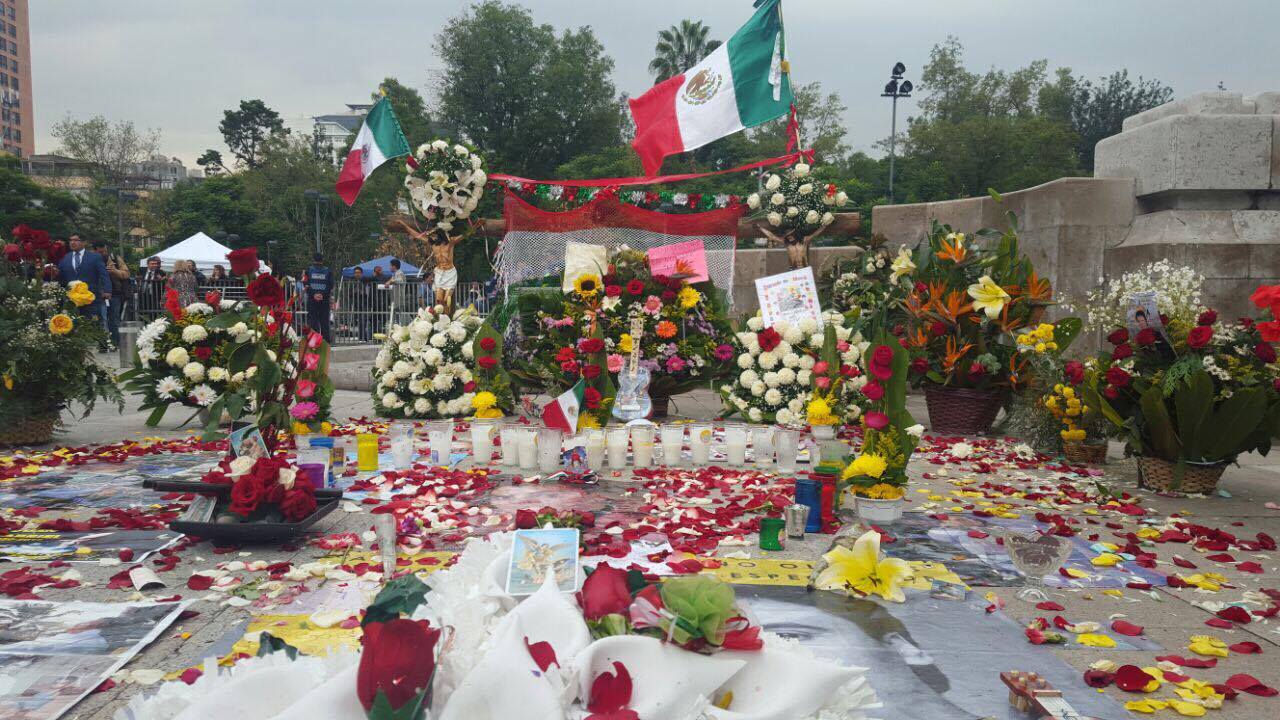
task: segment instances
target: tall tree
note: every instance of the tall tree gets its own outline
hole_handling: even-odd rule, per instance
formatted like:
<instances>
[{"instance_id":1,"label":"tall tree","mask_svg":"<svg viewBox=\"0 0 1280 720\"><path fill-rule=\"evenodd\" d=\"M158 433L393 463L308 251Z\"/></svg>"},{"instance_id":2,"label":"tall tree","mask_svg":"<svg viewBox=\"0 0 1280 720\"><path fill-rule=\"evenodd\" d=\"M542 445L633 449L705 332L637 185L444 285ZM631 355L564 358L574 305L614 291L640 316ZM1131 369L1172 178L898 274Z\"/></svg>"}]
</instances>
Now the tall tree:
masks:
<instances>
[{"instance_id":1,"label":"tall tree","mask_svg":"<svg viewBox=\"0 0 1280 720\"><path fill-rule=\"evenodd\" d=\"M679 74L698 63L722 44L719 40L709 39L710 28L701 22L684 19L679 23L659 32L654 56L649 65L650 72L655 75L655 82L660 82Z\"/></svg>"},{"instance_id":2,"label":"tall tree","mask_svg":"<svg viewBox=\"0 0 1280 720\"><path fill-rule=\"evenodd\" d=\"M221 152L214 149L208 149L196 160L196 164L204 169L207 175L215 175L226 171L226 169Z\"/></svg>"},{"instance_id":3,"label":"tall tree","mask_svg":"<svg viewBox=\"0 0 1280 720\"><path fill-rule=\"evenodd\" d=\"M132 121L120 120L113 123L101 114L82 121L67 115L52 127L51 134L60 141L59 152L70 157L93 164L109 182L120 182L132 174L134 166L147 160L158 151L160 133L155 130L139 130Z\"/></svg>"},{"instance_id":4,"label":"tall tree","mask_svg":"<svg viewBox=\"0 0 1280 720\"><path fill-rule=\"evenodd\" d=\"M438 78L439 115L453 119L461 137L477 146L485 155L489 167L542 178L578 154L591 152L620 143L623 124L622 103L610 78L614 65L589 27L557 34L550 25L536 25L527 9L493 0L488 0L449 20L436 38L436 49L445 66Z\"/></svg>"},{"instance_id":5,"label":"tall tree","mask_svg":"<svg viewBox=\"0 0 1280 720\"><path fill-rule=\"evenodd\" d=\"M12 227L22 224L47 231L56 238L65 238L73 229L80 205L76 198L68 193L39 186L22 172L20 159L10 154L0 154L0 237L10 239Z\"/></svg>"},{"instance_id":6,"label":"tall tree","mask_svg":"<svg viewBox=\"0 0 1280 720\"><path fill-rule=\"evenodd\" d=\"M1077 152L1082 170L1092 172L1094 165L1094 150L1098 141L1120 132L1125 118L1168 102L1173 98L1173 89L1156 80L1139 77L1136 82L1130 78L1127 70L1123 69L1101 78L1096 83L1074 78L1068 69L1060 69L1055 83L1045 86L1041 91L1040 104L1047 114L1070 125L1078 135Z\"/></svg>"},{"instance_id":7,"label":"tall tree","mask_svg":"<svg viewBox=\"0 0 1280 720\"><path fill-rule=\"evenodd\" d=\"M417 146L438 137L448 137L456 134L456 129L448 127L431 116L419 91L412 87L404 85L395 78L388 76L379 85L392 107L411 148L416 150ZM376 102L381 94L375 92L370 98Z\"/></svg>"},{"instance_id":8,"label":"tall tree","mask_svg":"<svg viewBox=\"0 0 1280 720\"><path fill-rule=\"evenodd\" d=\"M800 148L813 148L818 162L829 163L838 162L848 154L850 149L846 141L845 115L847 108L836 92L824 94L820 81L794 87L794 99L799 126ZM751 129L750 137L757 145L762 156L780 155L786 148L788 117L782 117Z\"/></svg>"},{"instance_id":9,"label":"tall tree","mask_svg":"<svg viewBox=\"0 0 1280 720\"><path fill-rule=\"evenodd\" d=\"M218 127L232 153L244 167L255 168L259 165L265 144L274 136L288 133L279 114L259 99L241 101L237 110L224 110L224 116Z\"/></svg>"}]
</instances>

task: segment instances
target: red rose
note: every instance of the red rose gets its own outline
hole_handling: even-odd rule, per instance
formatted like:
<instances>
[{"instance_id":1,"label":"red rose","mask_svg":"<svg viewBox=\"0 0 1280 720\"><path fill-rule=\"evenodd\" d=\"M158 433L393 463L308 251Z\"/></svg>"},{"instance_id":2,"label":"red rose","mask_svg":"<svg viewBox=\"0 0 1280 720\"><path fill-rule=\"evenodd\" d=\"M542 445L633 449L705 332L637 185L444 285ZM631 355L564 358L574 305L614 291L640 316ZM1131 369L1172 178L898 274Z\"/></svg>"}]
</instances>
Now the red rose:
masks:
<instances>
[{"instance_id":1,"label":"red rose","mask_svg":"<svg viewBox=\"0 0 1280 720\"><path fill-rule=\"evenodd\" d=\"M219 306L221 298L221 292L214 290L212 290L205 293L205 303L215 308Z\"/></svg>"},{"instance_id":2,"label":"red rose","mask_svg":"<svg viewBox=\"0 0 1280 720\"><path fill-rule=\"evenodd\" d=\"M763 330L757 333L757 339L762 351L770 352L778 347L782 340L781 335L771 327Z\"/></svg>"},{"instance_id":3,"label":"red rose","mask_svg":"<svg viewBox=\"0 0 1280 720\"><path fill-rule=\"evenodd\" d=\"M1127 329L1119 328L1110 333L1107 337L1108 342L1114 345L1120 345L1128 342L1129 338L1129 333Z\"/></svg>"},{"instance_id":4,"label":"red rose","mask_svg":"<svg viewBox=\"0 0 1280 720\"><path fill-rule=\"evenodd\" d=\"M1155 330L1151 328L1144 328L1138 332L1135 339L1135 343L1139 346L1145 347L1154 344L1156 341L1157 336Z\"/></svg>"},{"instance_id":5,"label":"red rose","mask_svg":"<svg viewBox=\"0 0 1280 720\"><path fill-rule=\"evenodd\" d=\"M863 395L872 401L877 401L884 397L885 391L882 385L875 382L869 381L860 389Z\"/></svg>"},{"instance_id":6,"label":"red rose","mask_svg":"<svg viewBox=\"0 0 1280 720\"><path fill-rule=\"evenodd\" d=\"M578 365L576 361L571 360L560 363L561 370L565 373L571 374L576 373L578 369Z\"/></svg>"},{"instance_id":7,"label":"red rose","mask_svg":"<svg viewBox=\"0 0 1280 720\"><path fill-rule=\"evenodd\" d=\"M1217 321L1218 315L1215 310L1210 309L1203 312L1197 317L1197 325L1207 326L1212 325Z\"/></svg>"},{"instance_id":8,"label":"red rose","mask_svg":"<svg viewBox=\"0 0 1280 720\"><path fill-rule=\"evenodd\" d=\"M1280 342L1280 320L1274 320L1270 321L1257 323L1256 327L1259 332L1261 339L1266 342Z\"/></svg>"},{"instance_id":9,"label":"red rose","mask_svg":"<svg viewBox=\"0 0 1280 720\"><path fill-rule=\"evenodd\" d=\"M283 492L283 496L279 501L279 505L282 515L288 520L295 522L301 521L311 515L315 510L317 505L314 495L314 490L310 483L296 483L293 488Z\"/></svg>"},{"instance_id":10,"label":"red rose","mask_svg":"<svg viewBox=\"0 0 1280 720\"><path fill-rule=\"evenodd\" d=\"M5 245L4 250L5 258L11 262L18 262L21 258L22 253L20 247L16 244L10 243Z\"/></svg>"},{"instance_id":11,"label":"red rose","mask_svg":"<svg viewBox=\"0 0 1280 720\"><path fill-rule=\"evenodd\" d=\"M584 582L578 598L585 620L594 621L612 614L626 614L631 604L631 598L626 571L615 568L605 563L600 563Z\"/></svg>"},{"instance_id":12,"label":"red rose","mask_svg":"<svg viewBox=\"0 0 1280 720\"><path fill-rule=\"evenodd\" d=\"M55 241L50 247L47 253L48 262L56 266L64 256L68 253L68 245L62 241Z\"/></svg>"},{"instance_id":13,"label":"red rose","mask_svg":"<svg viewBox=\"0 0 1280 720\"><path fill-rule=\"evenodd\" d=\"M566 346L560 349L555 356L555 360L561 363L575 359L576 354L571 347Z\"/></svg>"},{"instance_id":14,"label":"red rose","mask_svg":"<svg viewBox=\"0 0 1280 720\"><path fill-rule=\"evenodd\" d=\"M1260 286L1251 294L1250 299L1256 307L1261 308L1274 307L1280 303L1280 284L1269 286Z\"/></svg>"},{"instance_id":15,"label":"red rose","mask_svg":"<svg viewBox=\"0 0 1280 720\"><path fill-rule=\"evenodd\" d=\"M234 275L243 276L253 274L259 270L260 264L258 257L258 252L256 247L246 247L230 251L226 256L230 264L230 272Z\"/></svg>"},{"instance_id":16,"label":"red rose","mask_svg":"<svg viewBox=\"0 0 1280 720\"><path fill-rule=\"evenodd\" d=\"M840 365L839 374L845 377L856 377L861 374L858 368L852 365Z\"/></svg>"},{"instance_id":17,"label":"red rose","mask_svg":"<svg viewBox=\"0 0 1280 720\"><path fill-rule=\"evenodd\" d=\"M628 293L634 296L638 296L644 292L644 283L637 279L632 279L627 285L627 289Z\"/></svg>"},{"instance_id":18,"label":"red rose","mask_svg":"<svg viewBox=\"0 0 1280 720\"><path fill-rule=\"evenodd\" d=\"M518 509L515 516L516 529L533 529L537 527L537 517L534 511L527 509Z\"/></svg>"},{"instance_id":19,"label":"red rose","mask_svg":"<svg viewBox=\"0 0 1280 720\"><path fill-rule=\"evenodd\" d=\"M923 294L928 290L928 286L923 282L917 281L914 286L915 292Z\"/></svg>"},{"instance_id":20,"label":"red rose","mask_svg":"<svg viewBox=\"0 0 1280 720\"><path fill-rule=\"evenodd\" d=\"M987 374L987 369L980 362L974 361L971 364L968 370L968 375L970 379L977 379Z\"/></svg>"},{"instance_id":21,"label":"red rose","mask_svg":"<svg viewBox=\"0 0 1280 720\"><path fill-rule=\"evenodd\" d=\"M486 352L491 352L495 350L497 346L496 340L491 337L483 337L480 342L480 348Z\"/></svg>"},{"instance_id":22,"label":"red rose","mask_svg":"<svg viewBox=\"0 0 1280 720\"><path fill-rule=\"evenodd\" d=\"M1131 375L1121 368L1114 366L1107 370L1105 377L1109 384L1119 388L1127 387L1131 381Z\"/></svg>"},{"instance_id":23,"label":"red rose","mask_svg":"<svg viewBox=\"0 0 1280 720\"><path fill-rule=\"evenodd\" d=\"M892 376L892 364L894 351L888 345L879 345L872 352L868 366L868 370L871 375L880 380L889 380Z\"/></svg>"},{"instance_id":24,"label":"red rose","mask_svg":"<svg viewBox=\"0 0 1280 720\"><path fill-rule=\"evenodd\" d=\"M864 418L867 426L873 429L878 430L882 429L889 424L889 419L887 415L881 412L875 411L865 413Z\"/></svg>"},{"instance_id":25,"label":"red rose","mask_svg":"<svg viewBox=\"0 0 1280 720\"><path fill-rule=\"evenodd\" d=\"M477 386L474 381L468 381L463 387L464 392L474 392Z\"/></svg>"},{"instance_id":26,"label":"red rose","mask_svg":"<svg viewBox=\"0 0 1280 720\"><path fill-rule=\"evenodd\" d=\"M923 374L927 373L929 368L928 361L924 358L920 357L913 360L910 364L910 371L915 374Z\"/></svg>"},{"instance_id":27,"label":"red rose","mask_svg":"<svg viewBox=\"0 0 1280 720\"><path fill-rule=\"evenodd\" d=\"M1254 348L1254 353L1263 363L1274 363L1277 359L1277 354L1272 344L1266 342L1257 344Z\"/></svg>"},{"instance_id":28,"label":"red rose","mask_svg":"<svg viewBox=\"0 0 1280 720\"><path fill-rule=\"evenodd\" d=\"M669 303L674 302L676 295L674 291L670 290L665 290L661 293L661 297L664 302Z\"/></svg>"},{"instance_id":29,"label":"red rose","mask_svg":"<svg viewBox=\"0 0 1280 720\"><path fill-rule=\"evenodd\" d=\"M584 364L582 368L582 374L585 379L593 379L597 377L601 374L601 367L597 364Z\"/></svg>"},{"instance_id":30,"label":"red rose","mask_svg":"<svg viewBox=\"0 0 1280 720\"><path fill-rule=\"evenodd\" d=\"M1125 359L1133 355L1133 350L1131 345L1124 343L1116 346L1111 354L1112 361L1117 361Z\"/></svg>"},{"instance_id":31,"label":"red rose","mask_svg":"<svg viewBox=\"0 0 1280 720\"><path fill-rule=\"evenodd\" d=\"M238 479L232 488L230 495L231 504L230 508L231 512L246 517L255 511L263 498L265 489L260 479L255 474L249 474Z\"/></svg>"},{"instance_id":32,"label":"red rose","mask_svg":"<svg viewBox=\"0 0 1280 720\"><path fill-rule=\"evenodd\" d=\"M579 349L581 353L588 354L600 352L604 349L603 339L591 337L593 338L585 338L579 341Z\"/></svg>"},{"instance_id":33,"label":"red rose","mask_svg":"<svg viewBox=\"0 0 1280 720\"><path fill-rule=\"evenodd\" d=\"M611 297L619 297L622 292L621 286L615 284L606 285L605 292L606 296Z\"/></svg>"},{"instance_id":34,"label":"red rose","mask_svg":"<svg viewBox=\"0 0 1280 720\"><path fill-rule=\"evenodd\" d=\"M946 323L939 321L934 321L930 327L930 332L934 337L945 335L948 329Z\"/></svg>"},{"instance_id":35,"label":"red rose","mask_svg":"<svg viewBox=\"0 0 1280 720\"><path fill-rule=\"evenodd\" d=\"M260 274L246 286L246 295L256 306L268 308L278 308L283 306L285 301L283 288L278 280L270 274Z\"/></svg>"},{"instance_id":36,"label":"red rose","mask_svg":"<svg viewBox=\"0 0 1280 720\"><path fill-rule=\"evenodd\" d=\"M602 398L602 396L600 392L594 388L589 387L584 390L584 399L587 409L598 409Z\"/></svg>"},{"instance_id":37,"label":"red rose","mask_svg":"<svg viewBox=\"0 0 1280 720\"><path fill-rule=\"evenodd\" d=\"M204 346L198 346L193 349L192 354L202 360L208 360L211 356L213 351L212 348Z\"/></svg>"},{"instance_id":38,"label":"red rose","mask_svg":"<svg viewBox=\"0 0 1280 720\"><path fill-rule=\"evenodd\" d=\"M413 702L425 690L430 697L432 679L436 668L435 647L442 632L424 620L395 619L384 623L370 623L363 628L362 651L357 673L356 684L357 697L367 712L373 707L379 694L383 695L393 712Z\"/></svg>"},{"instance_id":39,"label":"red rose","mask_svg":"<svg viewBox=\"0 0 1280 720\"><path fill-rule=\"evenodd\" d=\"M1083 364L1078 361L1073 360L1066 363L1064 367L1064 377L1068 380L1071 385L1079 385L1084 379L1085 372Z\"/></svg>"},{"instance_id":40,"label":"red rose","mask_svg":"<svg viewBox=\"0 0 1280 720\"><path fill-rule=\"evenodd\" d=\"M1194 349L1198 349L1202 348L1208 344L1212 338L1213 334L1212 328L1208 326L1197 326L1191 330L1188 335L1187 342L1188 347Z\"/></svg>"},{"instance_id":41,"label":"red rose","mask_svg":"<svg viewBox=\"0 0 1280 720\"><path fill-rule=\"evenodd\" d=\"M1119 396L1119 392L1116 387L1112 386L1107 386L1103 391L1103 395L1108 399L1113 400L1117 399Z\"/></svg>"},{"instance_id":42,"label":"red rose","mask_svg":"<svg viewBox=\"0 0 1280 720\"><path fill-rule=\"evenodd\" d=\"M477 358L477 362L480 367L484 369L492 369L496 367L498 363L496 358L489 356L484 356Z\"/></svg>"}]
</instances>

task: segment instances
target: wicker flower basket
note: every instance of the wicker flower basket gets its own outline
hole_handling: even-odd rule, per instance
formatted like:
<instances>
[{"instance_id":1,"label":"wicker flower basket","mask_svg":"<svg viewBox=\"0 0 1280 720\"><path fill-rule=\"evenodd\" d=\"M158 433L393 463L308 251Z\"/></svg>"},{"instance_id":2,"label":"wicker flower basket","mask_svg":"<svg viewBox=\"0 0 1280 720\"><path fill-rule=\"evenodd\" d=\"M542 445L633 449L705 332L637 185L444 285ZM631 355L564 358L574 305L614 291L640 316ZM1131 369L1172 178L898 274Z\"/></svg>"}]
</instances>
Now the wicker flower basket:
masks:
<instances>
[{"instance_id":1,"label":"wicker flower basket","mask_svg":"<svg viewBox=\"0 0 1280 720\"><path fill-rule=\"evenodd\" d=\"M1187 464L1181 485L1175 482L1176 464L1159 458L1139 456L1136 459L1138 470L1138 483L1140 487L1159 492L1178 492L1192 494L1202 493L1206 494L1214 492L1219 480L1225 471L1228 463L1206 464Z\"/></svg>"},{"instance_id":2,"label":"wicker flower basket","mask_svg":"<svg viewBox=\"0 0 1280 720\"><path fill-rule=\"evenodd\" d=\"M1063 454L1067 461L1074 464L1105 464L1108 448L1105 443L1091 444L1080 442L1062 442L1062 448Z\"/></svg>"},{"instance_id":3,"label":"wicker flower basket","mask_svg":"<svg viewBox=\"0 0 1280 720\"><path fill-rule=\"evenodd\" d=\"M981 390L925 384L925 394L931 429L934 433L958 435L979 435L989 431L1002 405L1002 394L996 390Z\"/></svg>"},{"instance_id":4,"label":"wicker flower basket","mask_svg":"<svg viewBox=\"0 0 1280 720\"><path fill-rule=\"evenodd\" d=\"M35 445L49 443L52 439L59 417L57 413L28 417L0 431L0 446Z\"/></svg>"}]
</instances>

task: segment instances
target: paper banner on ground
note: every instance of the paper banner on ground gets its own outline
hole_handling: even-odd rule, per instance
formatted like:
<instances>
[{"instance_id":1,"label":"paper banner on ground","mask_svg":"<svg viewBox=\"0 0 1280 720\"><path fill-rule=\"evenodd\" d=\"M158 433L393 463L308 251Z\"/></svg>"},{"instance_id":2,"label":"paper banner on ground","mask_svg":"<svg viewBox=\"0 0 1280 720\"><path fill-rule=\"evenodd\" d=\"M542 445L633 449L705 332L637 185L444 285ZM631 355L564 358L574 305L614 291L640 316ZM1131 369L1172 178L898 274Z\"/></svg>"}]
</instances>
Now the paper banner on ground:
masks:
<instances>
[{"instance_id":1,"label":"paper banner on ground","mask_svg":"<svg viewBox=\"0 0 1280 720\"><path fill-rule=\"evenodd\" d=\"M256 655L259 645L258 641L262 632L267 632L294 647L303 655L325 656L334 648L358 649L362 629L357 625L336 625L325 627L318 625L309 614L257 615L251 620L242 637L231 648L231 654L244 653L250 655Z\"/></svg>"},{"instance_id":2,"label":"paper banner on ground","mask_svg":"<svg viewBox=\"0 0 1280 720\"><path fill-rule=\"evenodd\" d=\"M684 279L690 284L706 281L708 277L706 257L704 244L701 239L697 239L648 249L648 256L651 273L655 276L663 276L688 275Z\"/></svg>"},{"instance_id":3,"label":"paper banner on ground","mask_svg":"<svg viewBox=\"0 0 1280 720\"><path fill-rule=\"evenodd\" d=\"M821 309L812 268L807 267L755 280L763 322L766 327L771 327L782 320L793 325L804 319L812 319L821 327Z\"/></svg>"},{"instance_id":4,"label":"paper banner on ground","mask_svg":"<svg viewBox=\"0 0 1280 720\"><path fill-rule=\"evenodd\" d=\"M150 554L166 548L180 537L180 533L160 530L111 530L91 532L63 532L50 529L13 530L0 535L0 561L37 562L60 560L72 562L96 562L101 558L117 558L120 550L129 549L134 553L133 563L143 562Z\"/></svg>"},{"instance_id":5,"label":"paper banner on ground","mask_svg":"<svg viewBox=\"0 0 1280 720\"><path fill-rule=\"evenodd\" d=\"M583 275L594 275L601 278L607 271L607 246L582 243L570 241L566 243L565 256L565 269L562 285L562 291L568 292L574 289L574 283L577 278Z\"/></svg>"},{"instance_id":6,"label":"paper banner on ground","mask_svg":"<svg viewBox=\"0 0 1280 720\"><path fill-rule=\"evenodd\" d=\"M190 603L117 603L10 601L0 601L0 717L10 720L55 720L91 692L172 624Z\"/></svg>"}]
</instances>

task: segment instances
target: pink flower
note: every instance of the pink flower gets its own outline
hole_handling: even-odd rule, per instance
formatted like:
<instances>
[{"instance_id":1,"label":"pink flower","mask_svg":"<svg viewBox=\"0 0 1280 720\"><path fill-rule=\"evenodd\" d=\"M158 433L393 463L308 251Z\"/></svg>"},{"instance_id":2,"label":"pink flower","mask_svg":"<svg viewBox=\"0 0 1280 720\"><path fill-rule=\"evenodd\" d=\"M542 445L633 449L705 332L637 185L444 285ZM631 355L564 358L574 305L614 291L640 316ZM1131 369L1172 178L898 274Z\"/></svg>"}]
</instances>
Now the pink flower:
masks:
<instances>
[{"instance_id":1,"label":"pink flower","mask_svg":"<svg viewBox=\"0 0 1280 720\"><path fill-rule=\"evenodd\" d=\"M618 354L611 354L607 356L607 367L610 373L617 373L622 370L624 363L624 359L622 355Z\"/></svg>"},{"instance_id":2,"label":"pink flower","mask_svg":"<svg viewBox=\"0 0 1280 720\"><path fill-rule=\"evenodd\" d=\"M887 415L881 412L875 411L871 411L864 414L865 421L868 427L877 430L884 429L889 423L889 419Z\"/></svg>"},{"instance_id":3,"label":"pink flower","mask_svg":"<svg viewBox=\"0 0 1280 720\"><path fill-rule=\"evenodd\" d=\"M302 379L297 382L296 389L297 396L304 398L309 398L314 394L316 387L316 382L306 379Z\"/></svg>"},{"instance_id":4,"label":"pink flower","mask_svg":"<svg viewBox=\"0 0 1280 720\"><path fill-rule=\"evenodd\" d=\"M307 339L307 347L313 349L319 347L323 341L323 336L319 333L315 332L311 332Z\"/></svg>"},{"instance_id":5,"label":"pink flower","mask_svg":"<svg viewBox=\"0 0 1280 720\"><path fill-rule=\"evenodd\" d=\"M719 344L715 350L715 356L718 360L727 361L733 358L734 354L734 350L732 346L728 344Z\"/></svg>"},{"instance_id":6,"label":"pink flower","mask_svg":"<svg viewBox=\"0 0 1280 720\"><path fill-rule=\"evenodd\" d=\"M884 387L873 381L865 384L861 390L862 394L870 400L877 401L884 397L885 392Z\"/></svg>"},{"instance_id":7,"label":"pink flower","mask_svg":"<svg viewBox=\"0 0 1280 720\"><path fill-rule=\"evenodd\" d=\"M837 347L838 351L842 353L847 352L851 347L848 341L841 340L837 342Z\"/></svg>"},{"instance_id":8,"label":"pink flower","mask_svg":"<svg viewBox=\"0 0 1280 720\"><path fill-rule=\"evenodd\" d=\"M660 298L653 295L651 295L646 298L643 308L644 312L655 316L661 310L662 302Z\"/></svg>"},{"instance_id":9,"label":"pink flower","mask_svg":"<svg viewBox=\"0 0 1280 720\"><path fill-rule=\"evenodd\" d=\"M819 376L815 378L815 383L818 388L824 390L829 387L831 382L830 378L824 375L825 376Z\"/></svg>"},{"instance_id":10,"label":"pink flower","mask_svg":"<svg viewBox=\"0 0 1280 720\"><path fill-rule=\"evenodd\" d=\"M666 368L669 373L677 373L683 370L686 366L686 362L678 356L671 356L666 362Z\"/></svg>"},{"instance_id":11,"label":"pink flower","mask_svg":"<svg viewBox=\"0 0 1280 720\"><path fill-rule=\"evenodd\" d=\"M296 419L305 421L314 418L319 411L319 406L313 402L296 403L290 410L290 415Z\"/></svg>"},{"instance_id":12,"label":"pink flower","mask_svg":"<svg viewBox=\"0 0 1280 720\"><path fill-rule=\"evenodd\" d=\"M825 375L829 369L829 364L825 361L818 361L813 365L812 372L816 375Z\"/></svg>"},{"instance_id":13,"label":"pink flower","mask_svg":"<svg viewBox=\"0 0 1280 720\"><path fill-rule=\"evenodd\" d=\"M312 371L317 369L320 358L318 354L312 353L306 353L303 358L303 369L307 371Z\"/></svg>"}]
</instances>

